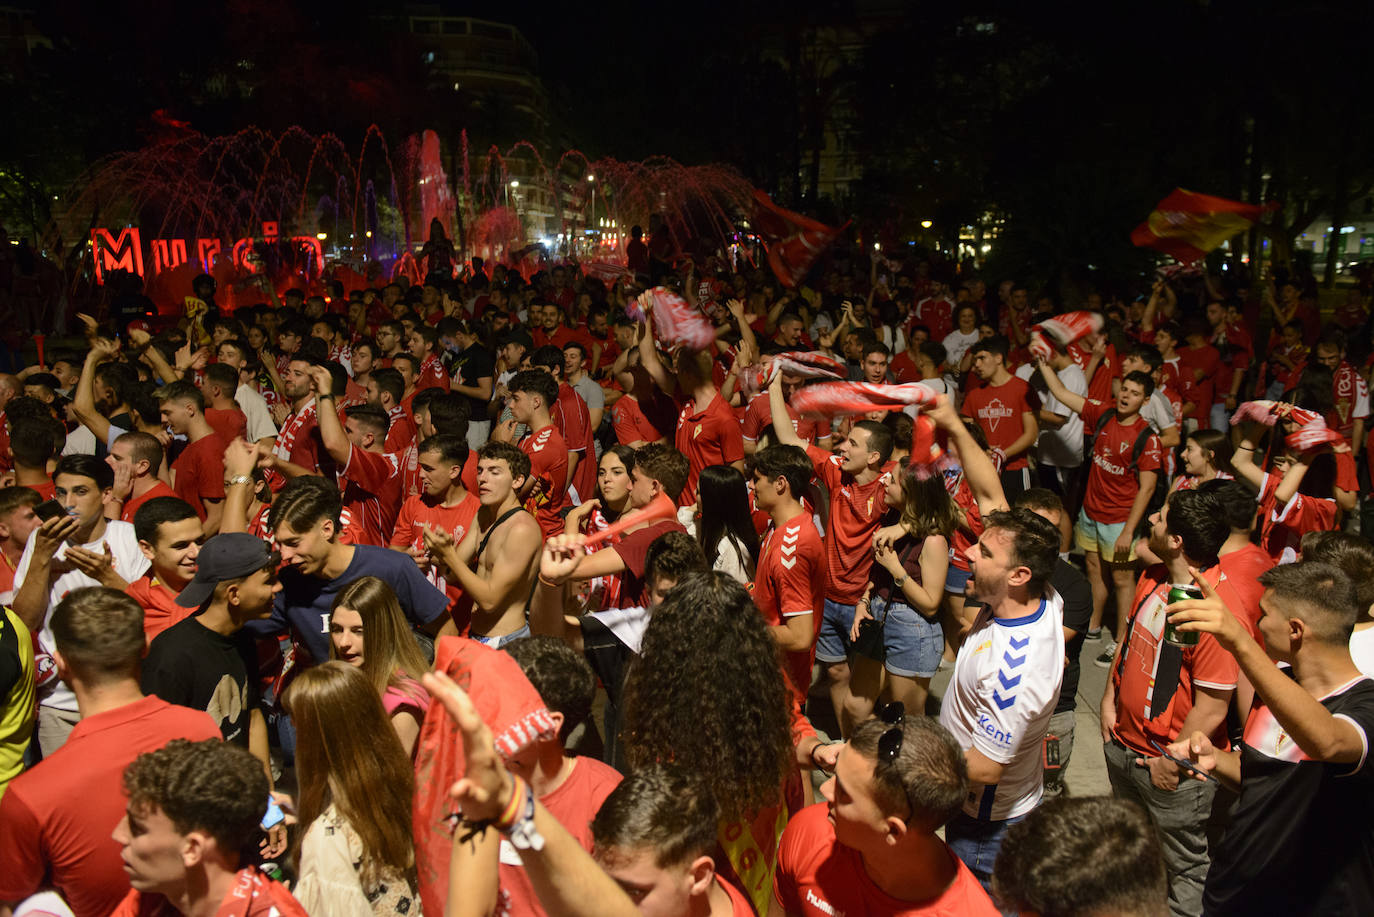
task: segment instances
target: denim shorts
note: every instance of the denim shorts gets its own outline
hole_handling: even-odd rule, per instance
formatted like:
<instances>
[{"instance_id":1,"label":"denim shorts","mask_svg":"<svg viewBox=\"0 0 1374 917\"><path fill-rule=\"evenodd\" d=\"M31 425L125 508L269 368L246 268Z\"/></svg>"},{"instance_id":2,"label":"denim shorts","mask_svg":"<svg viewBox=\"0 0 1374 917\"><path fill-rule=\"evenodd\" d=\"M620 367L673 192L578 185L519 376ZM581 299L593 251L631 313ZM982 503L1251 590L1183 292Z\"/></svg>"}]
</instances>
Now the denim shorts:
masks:
<instances>
[{"instance_id":1,"label":"denim shorts","mask_svg":"<svg viewBox=\"0 0 1374 917\"><path fill-rule=\"evenodd\" d=\"M530 626L526 623L515 631L508 634L497 636L490 636L471 634L472 639L494 649L499 649L508 644L531 635Z\"/></svg>"},{"instance_id":2,"label":"denim shorts","mask_svg":"<svg viewBox=\"0 0 1374 917\"><path fill-rule=\"evenodd\" d=\"M850 633L854 620L855 604L841 604L825 598L821 625L817 638L815 658L822 663L831 664L843 663L847 660L851 648Z\"/></svg>"},{"instance_id":3,"label":"denim shorts","mask_svg":"<svg viewBox=\"0 0 1374 917\"><path fill-rule=\"evenodd\" d=\"M965 593L966 585L972 574L970 570L962 570L951 563L948 568L944 592L962 597Z\"/></svg>"},{"instance_id":4,"label":"denim shorts","mask_svg":"<svg viewBox=\"0 0 1374 917\"><path fill-rule=\"evenodd\" d=\"M939 620L928 620L909 605L899 602L888 603L878 595L871 599L871 609L874 619L884 621L884 641L886 653L885 667L891 674L904 677L930 678L936 673L944 648L943 632Z\"/></svg>"}]
</instances>

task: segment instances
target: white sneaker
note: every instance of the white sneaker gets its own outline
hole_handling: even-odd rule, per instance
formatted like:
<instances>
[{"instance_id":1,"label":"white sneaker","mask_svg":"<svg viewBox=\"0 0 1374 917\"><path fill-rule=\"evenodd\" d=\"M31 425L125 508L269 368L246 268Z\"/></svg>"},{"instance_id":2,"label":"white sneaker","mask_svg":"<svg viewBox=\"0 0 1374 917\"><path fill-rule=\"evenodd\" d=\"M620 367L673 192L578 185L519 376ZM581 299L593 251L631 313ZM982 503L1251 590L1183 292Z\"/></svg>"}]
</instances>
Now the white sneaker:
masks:
<instances>
[{"instance_id":1,"label":"white sneaker","mask_svg":"<svg viewBox=\"0 0 1374 917\"><path fill-rule=\"evenodd\" d=\"M1106 645L1103 652L1094 660L1096 666L1103 668L1109 668L1113 662L1118 646L1117 642L1109 640Z\"/></svg>"}]
</instances>

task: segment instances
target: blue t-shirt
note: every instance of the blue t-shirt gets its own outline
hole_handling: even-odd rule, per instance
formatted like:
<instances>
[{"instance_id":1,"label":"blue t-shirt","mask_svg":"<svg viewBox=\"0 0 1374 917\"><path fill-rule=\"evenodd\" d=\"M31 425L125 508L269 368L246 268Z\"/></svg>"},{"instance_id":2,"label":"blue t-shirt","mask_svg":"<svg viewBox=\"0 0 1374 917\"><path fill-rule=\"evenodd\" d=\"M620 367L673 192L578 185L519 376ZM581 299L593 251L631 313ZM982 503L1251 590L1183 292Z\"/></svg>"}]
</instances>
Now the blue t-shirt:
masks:
<instances>
[{"instance_id":1,"label":"blue t-shirt","mask_svg":"<svg viewBox=\"0 0 1374 917\"><path fill-rule=\"evenodd\" d=\"M346 585L363 576L374 576L386 582L394 591L404 614L413 624L420 625L431 622L445 612L449 603L446 594L424 578L410 555L377 546L355 546L353 559L344 573L330 582L285 566L279 573L283 589L276 595L272 617L247 625L253 632L261 636L280 634L290 628L309 651L313 664L328 661L330 645L328 634L329 615L335 596Z\"/></svg>"}]
</instances>

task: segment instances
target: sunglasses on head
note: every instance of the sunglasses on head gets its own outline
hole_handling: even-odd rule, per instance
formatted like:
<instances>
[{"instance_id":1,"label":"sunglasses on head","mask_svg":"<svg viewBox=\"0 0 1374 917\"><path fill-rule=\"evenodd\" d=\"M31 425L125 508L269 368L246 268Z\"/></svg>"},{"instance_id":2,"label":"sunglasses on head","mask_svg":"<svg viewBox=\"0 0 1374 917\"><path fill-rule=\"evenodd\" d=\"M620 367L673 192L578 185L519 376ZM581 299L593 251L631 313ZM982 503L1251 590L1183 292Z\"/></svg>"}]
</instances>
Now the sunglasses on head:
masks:
<instances>
[{"instance_id":1,"label":"sunglasses on head","mask_svg":"<svg viewBox=\"0 0 1374 917\"><path fill-rule=\"evenodd\" d=\"M875 711L875 717L890 727L880 735L877 751L877 758L880 763L890 764L896 761L902 750L904 735L903 724L905 713L904 704L898 700L878 705Z\"/></svg>"}]
</instances>

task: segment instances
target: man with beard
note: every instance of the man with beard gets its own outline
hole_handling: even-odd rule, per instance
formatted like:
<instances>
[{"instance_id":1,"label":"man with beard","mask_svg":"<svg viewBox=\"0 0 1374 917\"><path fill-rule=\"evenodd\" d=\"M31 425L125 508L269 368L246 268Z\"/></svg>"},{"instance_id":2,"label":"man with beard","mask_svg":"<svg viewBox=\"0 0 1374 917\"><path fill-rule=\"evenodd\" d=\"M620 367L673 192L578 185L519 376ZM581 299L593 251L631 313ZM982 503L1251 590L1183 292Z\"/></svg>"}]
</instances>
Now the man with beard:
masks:
<instances>
[{"instance_id":1,"label":"man with beard","mask_svg":"<svg viewBox=\"0 0 1374 917\"><path fill-rule=\"evenodd\" d=\"M1025 508L989 513L982 535L967 553L972 569L967 596L983 605L960 649L939 718L965 752L970 786L961 811L946 826L946 841L986 887L1006 829L1037 807L1042 795L1042 745L1061 687L1064 665L1063 602L1049 582L1058 561L1060 532L1050 521Z\"/></svg>"}]
</instances>

